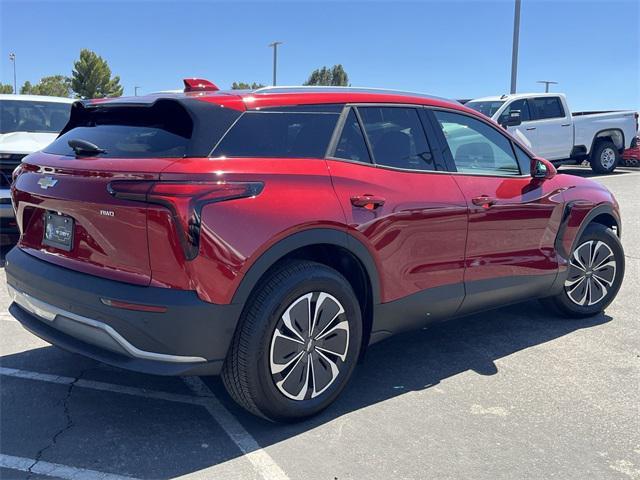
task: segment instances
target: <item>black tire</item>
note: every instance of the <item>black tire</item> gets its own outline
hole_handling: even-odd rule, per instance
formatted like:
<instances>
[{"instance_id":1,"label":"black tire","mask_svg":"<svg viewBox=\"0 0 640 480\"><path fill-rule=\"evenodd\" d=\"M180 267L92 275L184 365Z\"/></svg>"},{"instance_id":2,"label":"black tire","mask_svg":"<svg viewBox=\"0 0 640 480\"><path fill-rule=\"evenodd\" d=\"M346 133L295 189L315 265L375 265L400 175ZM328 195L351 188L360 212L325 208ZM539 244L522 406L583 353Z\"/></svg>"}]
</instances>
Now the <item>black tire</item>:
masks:
<instances>
[{"instance_id":1,"label":"black tire","mask_svg":"<svg viewBox=\"0 0 640 480\"><path fill-rule=\"evenodd\" d=\"M350 379L359 357L362 338L362 321L359 303L349 282L338 272L322 264L308 261L291 261L281 266L267 276L254 292L246 305L223 367L222 378L227 391L238 404L252 413L273 421L290 421L299 420L316 414L330 405L342 391ZM304 315L314 318L304 333ZM300 395L305 392L304 399L296 400L286 395ZM289 330L284 316L287 311L290 325L296 329ZM339 355L330 355L323 347L338 351ZM288 362L293 362L280 372L274 372ZM337 377L331 367L332 361L338 370ZM294 379L302 379L306 374L306 383ZM318 315L311 314L318 306ZM325 337L322 332L332 332ZM276 358L285 360L277 363ZM307 338L303 342L296 339Z\"/></svg>"},{"instance_id":2,"label":"black tire","mask_svg":"<svg viewBox=\"0 0 640 480\"><path fill-rule=\"evenodd\" d=\"M612 173L620 162L620 155L615 145L610 141L600 141L595 145L590 158L590 164L593 171L600 174ZM611 162L612 155L615 161Z\"/></svg>"},{"instance_id":3,"label":"black tire","mask_svg":"<svg viewBox=\"0 0 640 480\"><path fill-rule=\"evenodd\" d=\"M571 262L567 278L561 292L554 296L542 300L545 305L553 307L560 313L567 317L574 318L582 318L600 314L614 300L622 283L625 269L625 260L623 248L617 235L609 228L600 224L590 224L576 243L571 255ZM586 273L574 264L579 262L587 264ZM588 256L596 253L592 265L588 265ZM615 264L612 266L606 256L610 251ZM605 265L599 269L592 268L600 263ZM577 304L585 294L584 304ZM601 246L599 242L605 243L606 247ZM589 250L588 242L592 242ZM589 290L584 293L583 288ZM590 304L592 298L594 303Z\"/></svg>"}]
</instances>

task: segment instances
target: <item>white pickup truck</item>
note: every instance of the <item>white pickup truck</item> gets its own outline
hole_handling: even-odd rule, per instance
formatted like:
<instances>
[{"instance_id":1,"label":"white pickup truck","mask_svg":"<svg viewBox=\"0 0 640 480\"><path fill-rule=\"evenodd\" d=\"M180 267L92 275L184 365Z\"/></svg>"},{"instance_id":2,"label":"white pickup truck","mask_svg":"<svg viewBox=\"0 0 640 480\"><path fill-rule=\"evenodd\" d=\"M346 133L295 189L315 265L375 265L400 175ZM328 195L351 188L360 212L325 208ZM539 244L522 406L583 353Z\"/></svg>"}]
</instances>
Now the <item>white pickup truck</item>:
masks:
<instances>
[{"instance_id":1,"label":"white pickup truck","mask_svg":"<svg viewBox=\"0 0 640 480\"><path fill-rule=\"evenodd\" d=\"M630 111L594 112L580 112L572 114L568 108L565 95L554 93L528 93L479 98L469 101L465 105L484 114L503 126L513 135L521 140L536 154L551 161L557 165L568 163L579 163L588 158L593 170L598 173L610 173L616 168L623 150L634 146L638 128L638 113Z\"/></svg>"}]
</instances>

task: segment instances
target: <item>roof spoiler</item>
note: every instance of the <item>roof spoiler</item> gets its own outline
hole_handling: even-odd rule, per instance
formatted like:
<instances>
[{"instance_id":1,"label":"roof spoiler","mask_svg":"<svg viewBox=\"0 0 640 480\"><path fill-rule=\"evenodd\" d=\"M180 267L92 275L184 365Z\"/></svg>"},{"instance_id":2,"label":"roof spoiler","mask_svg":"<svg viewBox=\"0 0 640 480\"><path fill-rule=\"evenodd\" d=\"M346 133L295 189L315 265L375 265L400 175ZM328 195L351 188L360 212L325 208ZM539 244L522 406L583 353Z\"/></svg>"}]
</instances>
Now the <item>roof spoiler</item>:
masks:
<instances>
[{"instance_id":1,"label":"roof spoiler","mask_svg":"<svg viewBox=\"0 0 640 480\"><path fill-rule=\"evenodd\" d=\"M216 85L209 81L205 79L197 78L187 78L183 80L185 86L184 88L184 92L205 91L218 91L219 89Z\"/></svg>"}]
</instances>

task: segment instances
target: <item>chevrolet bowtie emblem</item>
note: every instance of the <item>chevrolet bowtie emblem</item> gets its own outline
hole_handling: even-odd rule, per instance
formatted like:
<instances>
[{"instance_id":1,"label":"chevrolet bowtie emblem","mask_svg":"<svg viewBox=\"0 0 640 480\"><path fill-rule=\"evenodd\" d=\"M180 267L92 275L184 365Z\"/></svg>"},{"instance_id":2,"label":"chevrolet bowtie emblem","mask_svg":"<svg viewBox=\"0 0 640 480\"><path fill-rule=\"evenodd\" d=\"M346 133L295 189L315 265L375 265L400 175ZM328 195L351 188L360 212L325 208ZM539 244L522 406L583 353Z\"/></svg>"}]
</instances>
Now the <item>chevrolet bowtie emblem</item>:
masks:
<instances>
[{"instance_id":1,"label":"chevrolet bowtie emblem","mask_svg":"<svg viewBox=\"0 0 640 480\"><path fill-rule=\"evenodd\" d=\"M47 176L42 178L37 182L38 184L43 189L47 189L47 188L55 186L57 183L59 181L49 176Z\"/></svg>"}]
</instances>

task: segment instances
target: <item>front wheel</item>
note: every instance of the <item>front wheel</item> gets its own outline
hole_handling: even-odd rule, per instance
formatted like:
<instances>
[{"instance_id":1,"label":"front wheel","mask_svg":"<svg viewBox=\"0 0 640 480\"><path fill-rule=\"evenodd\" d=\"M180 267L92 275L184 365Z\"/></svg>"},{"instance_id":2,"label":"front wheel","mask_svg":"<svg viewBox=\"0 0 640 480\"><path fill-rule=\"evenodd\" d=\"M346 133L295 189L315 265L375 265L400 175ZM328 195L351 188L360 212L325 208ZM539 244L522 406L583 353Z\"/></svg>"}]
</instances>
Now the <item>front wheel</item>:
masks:
<instances>
[{"instance_id":1,"label":"front wheel","mask_svg":"<svg viewBox=\"0 0 640 480\"><path fill-rule=\"evenodd\" d=\"M278 268L263 281L246 306L223 368L222 378L227 391L238 404L255 414L274 421L288 421L302 419L317 413L332 403L344 388L350 378L359 356L362 337L362 321L359 303L349 283L339 272L319 263L304 261L295 261Z\"/></svg>"},{"instance_id":2,"label":"front wheel","mask_svg":"<svg viewBox=\"0 0 640 480\"><path fill-rule=\"evenodd\" d=\"M591 156L590 162L592 170L597 173L604 174L613 172L618 164L620 159L619 153L615 145L609 141L602 141L595 146Z\"/></svg>"},{"instance_id":3,"label":"front wheel","mask_svg":"<svg viewBox=\"0 0 640 480\"><path fill-rule=\"evenodd\" d=\"M601 224L592 224L587 227L577 243L571 255L567 277L564 282L563 290L556 295L543 300L544 303L549 304L557 309L566 316L577 318L595 315L603 311L615 298L623 280L625 267L625 259L622 246L617 236L612 230Z\"/></svg>"}]
</instances>

